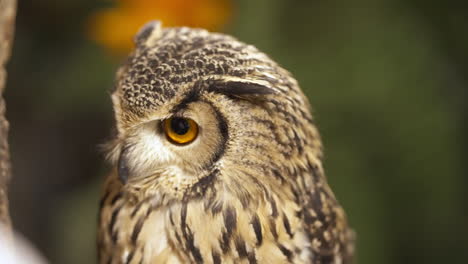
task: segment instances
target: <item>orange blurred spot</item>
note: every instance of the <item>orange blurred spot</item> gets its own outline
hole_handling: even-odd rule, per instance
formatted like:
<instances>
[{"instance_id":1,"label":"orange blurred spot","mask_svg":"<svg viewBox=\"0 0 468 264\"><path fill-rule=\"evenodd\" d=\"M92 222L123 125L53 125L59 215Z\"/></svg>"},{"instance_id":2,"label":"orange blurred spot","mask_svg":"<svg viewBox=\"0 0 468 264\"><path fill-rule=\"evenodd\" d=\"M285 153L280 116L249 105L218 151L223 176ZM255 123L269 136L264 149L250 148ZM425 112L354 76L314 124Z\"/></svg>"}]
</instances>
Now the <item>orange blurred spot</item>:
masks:
<instances>
[{"instance_id":1,"label":"orange blurred spot","mask_svg":"<svg viewBox=\"0 0 468 264\"><path fill-rule=\"evenodd\" d=\"M116 55L126 54L133 48L133 37L142 25L151 20L161 20L164 26L184 26L205 28L211 31L216 31L221 29L227 22L231 15L232 9L232 4L230 0L113 0L117 3L115 7L99 11L94 14L89 18L88 31L90 38L102 45Z\"/></svg>"}]
</instances>

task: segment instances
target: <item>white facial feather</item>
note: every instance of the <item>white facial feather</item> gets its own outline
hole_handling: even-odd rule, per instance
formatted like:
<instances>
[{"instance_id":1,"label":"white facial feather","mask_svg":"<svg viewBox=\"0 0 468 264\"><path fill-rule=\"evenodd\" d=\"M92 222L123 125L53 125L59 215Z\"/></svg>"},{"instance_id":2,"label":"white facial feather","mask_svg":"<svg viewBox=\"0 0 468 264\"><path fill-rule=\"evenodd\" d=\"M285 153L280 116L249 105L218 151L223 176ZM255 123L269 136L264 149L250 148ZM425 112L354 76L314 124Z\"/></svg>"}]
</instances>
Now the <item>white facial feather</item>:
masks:
<instances>
[{"instance_id":1,"label":"white facial feather","mask_svg":"<svg viewBox=\"0 0 468 264\"><path fill-rule=\"evenodd\" d=\"M154 122L147 123L140 128L135 136L130 139L131 143L131 146L128 151L127 157L128 161L128 165L134 175L138 175L138 177L143 177L154 172L147 170L150 168L157 170L168 164L174 163L176 161L177 157L167 145L165 136L155 132L156 130ZM131 141L135 140L135 142Z\"/></svg>"}]
</instances>

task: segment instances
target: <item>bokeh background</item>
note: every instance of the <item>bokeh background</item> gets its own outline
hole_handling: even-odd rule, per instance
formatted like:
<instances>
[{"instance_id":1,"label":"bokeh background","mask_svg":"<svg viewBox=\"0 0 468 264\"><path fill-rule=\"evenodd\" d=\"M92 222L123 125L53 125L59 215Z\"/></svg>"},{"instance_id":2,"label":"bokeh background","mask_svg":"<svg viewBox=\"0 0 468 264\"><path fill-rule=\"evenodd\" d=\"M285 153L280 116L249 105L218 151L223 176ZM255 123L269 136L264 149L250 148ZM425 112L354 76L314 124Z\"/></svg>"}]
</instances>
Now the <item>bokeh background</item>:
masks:
<instances>
[{"instance_id":1,"label":"bokeh background","mask_svg":"<svg viewBox=\"0 0 468 264\"><path fill-rule=\"evenodd\" d=\"M311 100L326 149L325 167L332 187L347 211L351 223L358 233L357 264L427 263L466 263L468 256L468 9L466 1L404 0L143 0L98 1L94 0L20 0L18 10L16 40L10 65L6 96L11 127L10 138L14 175L11 185L11 212L15 227L35 244L52 263L95 263L95 236L97 207L100 185L107 170L97 146L110 134L112 123L112 109L108 91L112 87L114 72L130 48L132 35L148 19L161 19L165 25L184 25L204 27L228 33L263 50L294 74Z\"/></svg>"}]
</instances>

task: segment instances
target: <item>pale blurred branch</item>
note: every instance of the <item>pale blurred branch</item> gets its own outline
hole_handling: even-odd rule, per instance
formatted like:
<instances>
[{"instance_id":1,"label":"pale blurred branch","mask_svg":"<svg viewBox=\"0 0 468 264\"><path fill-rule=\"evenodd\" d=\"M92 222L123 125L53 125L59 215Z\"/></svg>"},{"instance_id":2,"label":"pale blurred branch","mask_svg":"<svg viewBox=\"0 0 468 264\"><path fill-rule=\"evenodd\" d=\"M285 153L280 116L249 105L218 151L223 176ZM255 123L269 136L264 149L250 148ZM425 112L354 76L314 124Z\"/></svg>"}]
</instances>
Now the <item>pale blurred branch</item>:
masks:
<instances>
[{"instance_id":1,"label":"pale blurred branch","mask_svg":"<svg viewBox=\"0 0 468 264\"><path fill-rule=\"evenodd\" d=\"M16 11L16 0L0 0L0 223L6 225L11 231L11 222L8 208L8 186L11 176L11 168L8 141L8 134L9 124L5 116L5 102L3 98L3 92L5 87L7 74L5 67L10 56L14 32L14 26Z\"/></svg>"}]
</instances>

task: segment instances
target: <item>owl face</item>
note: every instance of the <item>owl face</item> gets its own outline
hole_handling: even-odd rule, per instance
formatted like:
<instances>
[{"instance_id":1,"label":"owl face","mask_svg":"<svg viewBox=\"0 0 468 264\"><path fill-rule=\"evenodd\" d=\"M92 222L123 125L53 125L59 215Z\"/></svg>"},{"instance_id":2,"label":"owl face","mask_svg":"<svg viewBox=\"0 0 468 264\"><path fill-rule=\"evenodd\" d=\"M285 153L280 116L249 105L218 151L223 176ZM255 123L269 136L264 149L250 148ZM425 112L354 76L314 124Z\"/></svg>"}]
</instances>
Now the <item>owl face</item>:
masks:
<instances>
[{"instance_id":1,"label":"owl face","mask_svg":"<svg viewBox=\"0 0 468 264\"><path fill-rule=\"evenodd\" d=\"M224 118L220 112L207 101L194 101L179 109L165 107L156 112L147 120L138 123L125 131L119 144L120 153L117 161L121 180L129 185L143 189L148 186L150 190L156 191L159 187L174 195L181 194L188 188L213 171L215 163L219 161L228 139L227 126Z\"/></svg>"},{"instance_id":2,"label":"owl face","mask_svg":"<svg viewBox=\"0 0 468 264\"><path fill-rule=\"evenodd\" d=\"M116 87L112 95L116 119L117 135L111 144L110 160L116 164L119 176L128 191L146 197L162 195L177 199L187 199L201 195L208 188L230 188L230 193L237 193L242 196L254 193L256 188L280 188L281 182L287 181L288 160L296 163L308 146L321 148L317 132L313 127L307 101L292 77L268 58L253 47L239 42L229 36L184 28L162 29L157 22L146 26L136 37L136 50L118 72Z\"/></svg>"}]
</instances>

